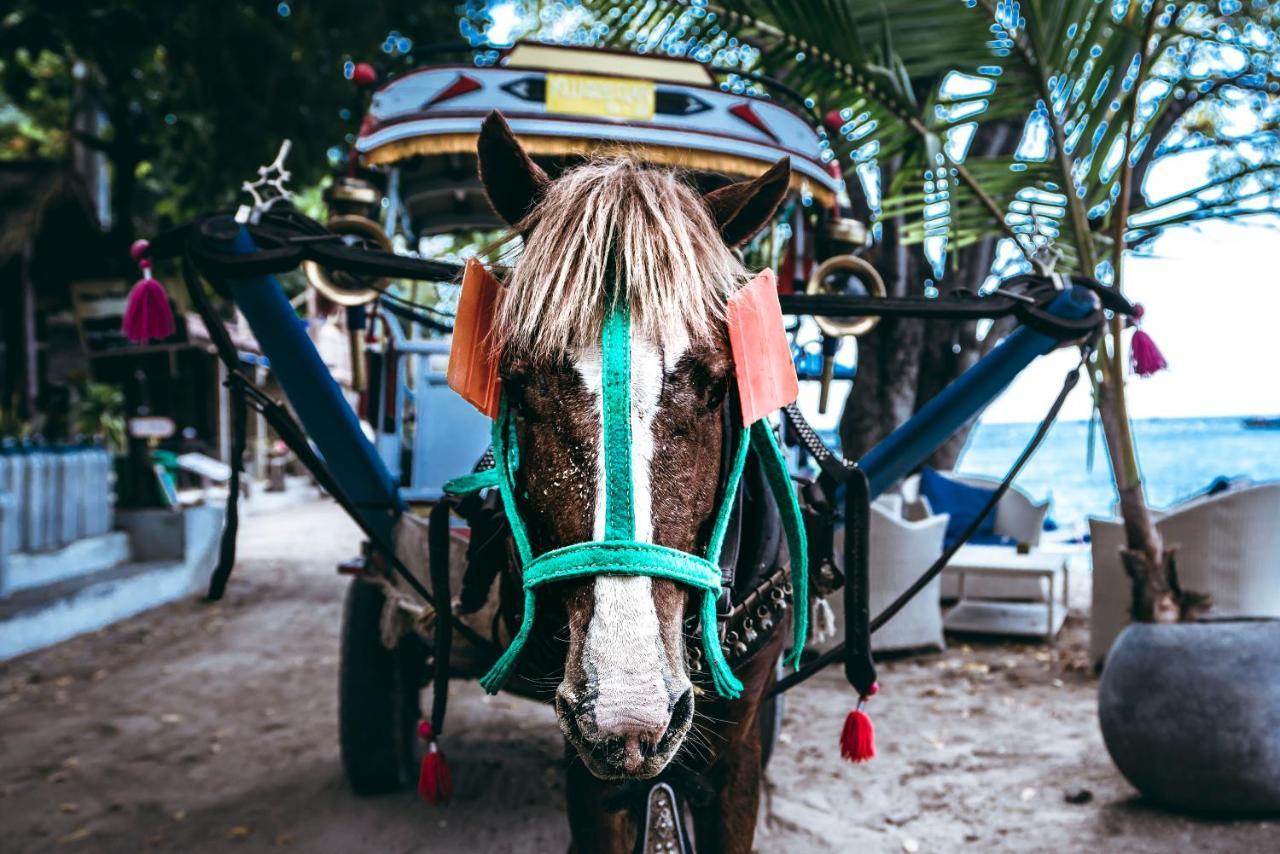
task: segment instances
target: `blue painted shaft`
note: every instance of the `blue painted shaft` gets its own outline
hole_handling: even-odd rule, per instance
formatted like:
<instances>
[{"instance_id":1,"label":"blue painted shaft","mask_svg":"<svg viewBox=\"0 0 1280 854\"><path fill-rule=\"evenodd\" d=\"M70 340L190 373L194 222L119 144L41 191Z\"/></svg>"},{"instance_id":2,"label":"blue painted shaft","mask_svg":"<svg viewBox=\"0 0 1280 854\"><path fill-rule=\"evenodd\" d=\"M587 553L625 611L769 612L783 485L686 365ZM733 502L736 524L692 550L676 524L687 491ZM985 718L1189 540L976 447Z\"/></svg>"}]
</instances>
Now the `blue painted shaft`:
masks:
<instances>
[{"instance_id":1,"label":"blue painted shaft","mask_svg":"<svg viewBox=\"0 0 1280 854\"><path fill-rule=\"evenodd\" d=\"M1060 344L1056 339L1025 326L1015 331L983 358L929 401L910 419L895 430L860 459L859 464L869 479L871 498L876 497L916 468L961 427L1000 394L1022 370L1038 357L1048 353ZM1094 295L1085 288L1074 287L1056 298L1049 306L1050 313L1063 318L1078 319L1094 309Z\"/></svg>"},{"instance_id":2,"label":"blue painted shaft","mask_svg":"<svg viewBox=\"0 0 1280 854\"><path fill-rule=\"evenodd\" d=\"M275 276L227 280L235 301L248 322L288 400L335 478L376 531L389 538L393 525L403 506L394 482L372 444L365 437L357 417L322 360ZM255 251L255 244L247 230L239 227L233 239L215 242L220 250L241 255Z\"/></svg>"}]
</instances>

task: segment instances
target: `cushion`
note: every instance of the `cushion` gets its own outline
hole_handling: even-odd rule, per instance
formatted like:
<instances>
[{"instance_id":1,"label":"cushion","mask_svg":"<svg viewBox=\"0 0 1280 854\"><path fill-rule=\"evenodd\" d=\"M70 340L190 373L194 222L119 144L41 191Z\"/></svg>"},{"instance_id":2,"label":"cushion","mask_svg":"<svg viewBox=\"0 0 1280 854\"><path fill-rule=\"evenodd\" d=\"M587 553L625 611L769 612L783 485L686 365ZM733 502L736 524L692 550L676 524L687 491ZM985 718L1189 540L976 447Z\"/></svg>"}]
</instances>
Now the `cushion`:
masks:
<instances>
[{"instance_id":1,"label":"cushion","mask_svg":"<svg viewBox=\"0 0 1280 854\"><path fill-rule=\"evenodd\" d=\"M950 479L933 469L926 466L921 472L919 492L926 499L935 513L950 515L944 539L949 544L958 539L980 513L995 493L995 489L974 486ZM974 533L974 538L995 536L996 511L993 507L992 511Z\"/></svg>"}]
</instances>

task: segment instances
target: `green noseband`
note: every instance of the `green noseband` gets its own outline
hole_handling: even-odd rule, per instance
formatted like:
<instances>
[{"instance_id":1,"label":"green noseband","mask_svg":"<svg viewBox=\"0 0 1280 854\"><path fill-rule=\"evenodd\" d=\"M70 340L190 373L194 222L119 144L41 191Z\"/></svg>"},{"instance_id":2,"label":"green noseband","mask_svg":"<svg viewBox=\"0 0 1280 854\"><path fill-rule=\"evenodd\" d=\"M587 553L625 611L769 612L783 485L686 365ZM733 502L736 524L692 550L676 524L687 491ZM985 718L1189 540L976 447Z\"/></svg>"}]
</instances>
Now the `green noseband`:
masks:
<instances>
[{"instance_id":1,"label":"green noseband","mask_svg":"<svg viewBox=\"0 0 1280 854\"><path fill-rule=\"evenodd\" d=\"M769 485L782 514L791 559L793 586L793 648L790 662L797 667L807 637L808 607L807 549L800 510L781 450L767 419L743 429L705 555L699 556L635 540L634 487L632 467L630 317L625 295L618 295L605 319L602 340L603 378L603 428L605 483L605 540L575 544L534 556L516 500L515 472L520 468L515 422L504 397L491 431L495 468L456 479L445 486L447 492L457 494L498 487L523 569L524 606L521 625L507 650L480 681L486 692L497 693L511 675L534 625L537 587L553 582L602 574L666 578L702 591L700 614L703 647L717 693L737 699L743 687L726 662L717 631L716 603L721 593L721 574L718 561L750 444L762 461Z\"/></svg>"}]
</instances>

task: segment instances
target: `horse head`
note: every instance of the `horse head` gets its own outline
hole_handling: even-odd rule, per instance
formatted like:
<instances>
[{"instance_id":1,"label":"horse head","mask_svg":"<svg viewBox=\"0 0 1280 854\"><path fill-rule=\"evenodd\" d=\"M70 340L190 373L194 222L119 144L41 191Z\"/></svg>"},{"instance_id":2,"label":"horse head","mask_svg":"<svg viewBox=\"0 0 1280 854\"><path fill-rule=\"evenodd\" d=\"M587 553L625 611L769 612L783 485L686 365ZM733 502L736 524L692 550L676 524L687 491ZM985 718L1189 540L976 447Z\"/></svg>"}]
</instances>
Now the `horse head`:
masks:
<instances>
[{"instance_id":1,"label":"horse head","mask_svg":"<svg viewBox=\"0 0 1280 854\"><path fill-rule=\"evenodd\" d=\"M629 326L629 451L635 540L694 554L707 545L720 496L725 419L733 368L725 330L726 301L751 278L732 249L754 235L771 217L789 187L789 163L785 158L755 180L734 183L702 195L676 173L626 158L590 159L551 180L520 146L500 114L486 119L478 141L480 176L494 209L523 239L522 249L506 280L494 328L501 351L499 373L519 452L515 494L534 554L606 538L606 493L602 332L609 306L625 299ZM642 575L599 574L553 584L538 593L558 599L567 617L568 650L555 700L558 723L591 772L602 779L648 778L658 774L679 750L693 722L694 693L686 664L685 618L692 592L673 580Z\"/></svg>"}]
</instances>

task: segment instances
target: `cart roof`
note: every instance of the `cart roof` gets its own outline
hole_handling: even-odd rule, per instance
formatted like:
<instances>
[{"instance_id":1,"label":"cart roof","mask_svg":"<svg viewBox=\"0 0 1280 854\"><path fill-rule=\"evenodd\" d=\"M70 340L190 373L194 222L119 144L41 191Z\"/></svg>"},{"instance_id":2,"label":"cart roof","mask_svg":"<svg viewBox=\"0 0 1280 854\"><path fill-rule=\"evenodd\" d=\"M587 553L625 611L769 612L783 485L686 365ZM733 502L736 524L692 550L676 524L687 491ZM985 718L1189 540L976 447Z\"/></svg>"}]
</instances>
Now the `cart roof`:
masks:
<instances>
[{"instance_id":1,"label":"cart roof","mask_svg":"<svg viewBox=\"0 0 1280 854\"><path fill-rule=\"evenodd\" d=\"M357 150L370 165L397 163L414 156L473 154L481 122L492 109L500 110L529 153L548 157L639 149L645 159L696 171L756 177L783 155L791 156L794 187L827 205L840 190L843 180L824 163L818 134L807 118L778 102L721 90L709 68L692 60L638 55L626 52L527 43L518 45L502 56L496 66L446 65L420 68L387 82L375 92L355 145Z\"/></svg>"}]
</instances>

